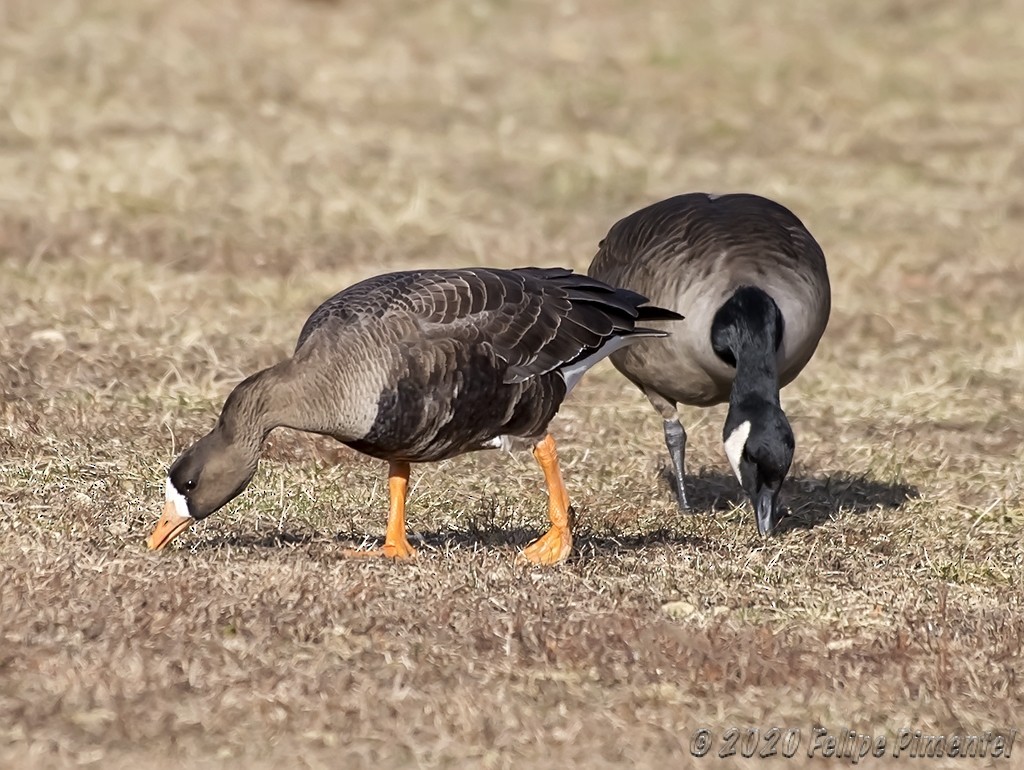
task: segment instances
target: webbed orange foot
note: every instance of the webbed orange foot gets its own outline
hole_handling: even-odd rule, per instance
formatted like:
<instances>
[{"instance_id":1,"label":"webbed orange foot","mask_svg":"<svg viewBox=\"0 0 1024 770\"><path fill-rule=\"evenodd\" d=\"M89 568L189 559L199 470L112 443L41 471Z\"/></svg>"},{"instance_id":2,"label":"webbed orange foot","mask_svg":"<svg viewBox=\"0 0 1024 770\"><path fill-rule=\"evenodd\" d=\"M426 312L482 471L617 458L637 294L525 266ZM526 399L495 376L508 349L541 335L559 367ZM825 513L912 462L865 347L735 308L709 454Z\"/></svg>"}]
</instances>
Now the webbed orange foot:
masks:
<instances>
[{"instance_id":1,"label":"webbed orange foot","mask_svg":"<svg viewBox=\"0 0 1024 770\"><path fill-rule=\"evenodd\" d=\"M405 506L410 470L409 462L391 461L389 468L389 498L390 504L384 545L380 548L372 549L345 549L342 554L348 558L371 558L410 559L416 557L416 549L411 546L406 536L405 513Z\"/></svg>"},{"instance_id":2,"label":"webbed orange foot","mask_svg":"<svg viewBox=\"0 0 1024 770\"><path fill-rule=\"evenodd\" d=\"M343 549L343 556L347 558L370 558L411 559L416 557L418 551L404 538L395 542L386 542L382 547L373 549Z\"/></svg>"},{"instance_id":3,"label":"webbed orange foot","mask_svg":"<svg viewBox=\"0 0 1024 770\"><path fill-rule=\"evenodd\" d=\"M571 552L573 539L569 528L554 526L522 551L517 558L519 564L553 565L563 562Z\"/></svg>"}]
</instances>

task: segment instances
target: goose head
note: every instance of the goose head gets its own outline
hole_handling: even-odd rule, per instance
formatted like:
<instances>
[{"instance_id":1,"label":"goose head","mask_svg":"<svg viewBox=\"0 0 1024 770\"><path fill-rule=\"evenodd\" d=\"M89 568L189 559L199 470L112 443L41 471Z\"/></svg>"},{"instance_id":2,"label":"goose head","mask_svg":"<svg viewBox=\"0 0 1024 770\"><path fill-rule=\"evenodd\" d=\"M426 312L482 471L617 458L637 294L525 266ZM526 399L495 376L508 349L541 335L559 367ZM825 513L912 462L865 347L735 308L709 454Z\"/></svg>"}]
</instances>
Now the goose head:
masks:
<instances>
[{"instance_id":1,"label":"goose head","mask_svg":"<svg viewBox=\"0 0 1024 770\"><path fill-rule=\"evenodd\" d=\"M795 445L794 435L783 410L773 402L755 397L741 400L731 404L723 432L725 452L736 476L754 508L758 530L763 537L771 534L783 516L778 496L792 462Z\"/></svg>"},{"instance_id":2,"label":"goose head","mask_svg":"<svg viewBox=\"0 0 1024 770\"><path fill-rule=\"evenodd\" d=\"M146 542L151 551L162 549L192 524L209 516L242 492L252 479L257 469L258 455L241 443L232 442L226 432L220 425L180 455L170 468L166 481L165 503L158 524Z\"/></svg>"}]
</instances>

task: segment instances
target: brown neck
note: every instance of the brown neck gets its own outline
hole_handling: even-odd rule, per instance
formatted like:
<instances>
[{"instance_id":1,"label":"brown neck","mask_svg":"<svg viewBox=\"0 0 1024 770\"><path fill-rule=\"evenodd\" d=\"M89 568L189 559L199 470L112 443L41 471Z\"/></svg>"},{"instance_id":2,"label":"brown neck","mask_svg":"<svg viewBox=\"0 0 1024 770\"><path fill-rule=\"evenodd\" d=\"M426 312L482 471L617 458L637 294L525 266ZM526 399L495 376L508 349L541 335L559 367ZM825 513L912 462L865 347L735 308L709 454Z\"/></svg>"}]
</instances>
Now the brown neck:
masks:
<instances>
[{"instance_id":1,"label":"brown neck","mask_svg":"<svg viewBox=\"0 0 1024 770\"><path fill-rule=\"evenodd\" d=\"M257 451L265 438L274 428L291 423L286 405L290 399L283 398L291 361L287 360L251 375L236 386L226 400L217 427L224 432L229 441Z\"/></svg>"},{"instance_id":2,"label":"brown neck","mask_svg":"<svg viewBox=\"0 0 1024 770\"><path fill-rule=\"evenodd\" d=\"M265 438L274 428L284 427L331 436L343 442L364 437L376 415L380 384L372 374L379 371L377 367L365 366L363 370L350 369L339 362L348 356L335 355L331 366L324 366L322 361L288 359L248 377L233 390L225 403L218 425L230 442L240 443L250 450L258 452ZM365 353L355 360L366 359Z\"/></svg>"}]
</instances>

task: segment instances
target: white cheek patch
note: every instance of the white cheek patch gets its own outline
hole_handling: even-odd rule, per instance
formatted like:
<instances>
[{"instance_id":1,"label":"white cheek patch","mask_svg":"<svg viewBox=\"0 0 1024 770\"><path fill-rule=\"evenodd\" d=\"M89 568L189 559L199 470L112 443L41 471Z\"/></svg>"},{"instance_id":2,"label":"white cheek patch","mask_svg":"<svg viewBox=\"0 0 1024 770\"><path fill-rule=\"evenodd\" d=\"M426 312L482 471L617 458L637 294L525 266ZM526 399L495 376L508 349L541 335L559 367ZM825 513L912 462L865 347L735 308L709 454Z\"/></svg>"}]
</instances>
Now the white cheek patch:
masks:
<instances>
[{"instance_id":1,"label":"white cheek patch","mask_svg":"<svg viewBox=\"0 0 1024 770\"><path fill-rule=\"evenodd\" d=\"M740 460L751 430L751 425L750 421L745 421L736 428L724 442L725 451L729 461L738 480L742 484L742 479L740 469Z\"/></svg>"},{"instance_id":2,"label":"white cheek patch","mask_svg":"<svg viewBox=\"0 0 1024 770\"><path fill-rule=\"evenodd\" d=\"M166 487L165 500L173 504L177 514L184 518L192 518L188 506L187 502L183 495L176 489L168 476L166 483Z\"/></svg>"}]
</instances>

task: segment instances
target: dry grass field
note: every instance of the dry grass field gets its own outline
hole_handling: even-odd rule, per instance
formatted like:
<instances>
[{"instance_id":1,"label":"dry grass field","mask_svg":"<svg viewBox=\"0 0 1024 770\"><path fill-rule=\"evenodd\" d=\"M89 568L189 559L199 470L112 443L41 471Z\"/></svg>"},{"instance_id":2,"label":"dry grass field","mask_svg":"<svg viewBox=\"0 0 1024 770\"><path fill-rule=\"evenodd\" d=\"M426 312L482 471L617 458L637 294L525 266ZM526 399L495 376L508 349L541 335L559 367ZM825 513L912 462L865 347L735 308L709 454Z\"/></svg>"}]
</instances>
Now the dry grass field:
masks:
<instances>
[{"instance_id":1,"label":"dry grass field","mask_svg":"<svg viewBox=\"0 0 1024 770\"><path fill-rule=\"evenodd\" d=\"M803 758L816 725L889 737L906 727L937 734L1024 730L1024 24L1020 0L728 0L721 2L310 0L3 0L0 20L0 768L104 767L763 767L763 758L715 760L726 728L800 728ZM414 564L343 559L343 549L380 541L387 503L384 465L319 437L275 432L252 488L159 554L142 545L160 512L167 463L210 426L234 383L289 353L306 314L331 293L378 271L415 266L560 264L584 270L610 224L659 197L690 190L759 192L789 205L819 238L830 261L835 310L812 365L782 395L797 436L797 460L784 494L793 516L780 535L762 542L721 451L722 408L685 411L696 515L679 515L669 490L660 418L606 362L584 379L553 424L579 520L578 550L563 567L517 569L514 554L546 525L543 479L529 454L484 453L414 470L409 514ZM1024 734L1009 760L926 760L927 767L1024 767ZM691 738L701 725L714 731L709 757L691 757Z\"/></svg>"}]
</instances>

